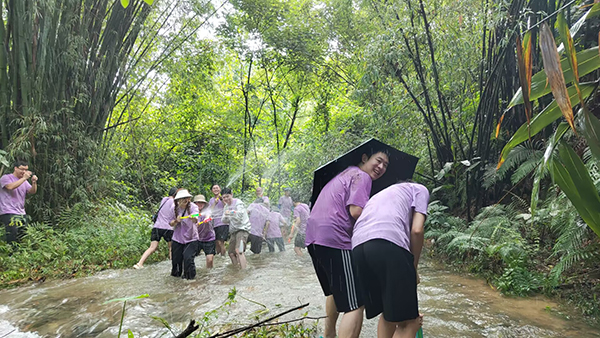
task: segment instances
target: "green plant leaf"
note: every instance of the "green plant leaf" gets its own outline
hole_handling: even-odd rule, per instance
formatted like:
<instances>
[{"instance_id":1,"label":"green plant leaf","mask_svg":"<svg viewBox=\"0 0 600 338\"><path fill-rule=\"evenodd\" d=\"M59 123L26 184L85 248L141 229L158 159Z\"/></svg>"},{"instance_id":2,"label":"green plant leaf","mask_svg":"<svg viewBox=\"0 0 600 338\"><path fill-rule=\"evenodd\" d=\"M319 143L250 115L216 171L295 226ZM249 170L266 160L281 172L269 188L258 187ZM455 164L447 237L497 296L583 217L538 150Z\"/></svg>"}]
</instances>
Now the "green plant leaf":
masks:
<instances>
[{"instance_id":1,"label":"green plant leaf","mask_svg":"<svg viewBox=\"0 0 600 338\"><path fill-rule=\"evenodd\" d=\"M149 5L153 5L154 1L155 0L145 0L143 1Z\"/></svg>"},{"instance_id":2,"label":"green plant leaf","mask_svg":"<svg viewBox=\"0 0 600 338\"><path fill-rule=\"evenodd\" d=\"M113 302L129 301L132 300L145 298L149 297L149 294L141 294L143 295L129 297L113 299L107 301L102 304L105 304Z\"/></svg>"},{"instance_id":3,"label":"green plant leaf","mask_svg":"<svg viewBox=\"0 0 600 338\"><path fill-rule=\"evenodd\" d=\"M577 53L579 76L583 76L592 72L600 67L600 57L598 47L594 47ZM547 84L547 76L544 69L532 76L532 80L530 96L530 100L535 100L551 92L551 88ZM569 64L568 58L561 59L561 63L565 83L569 83L573 81L573 73ZM522 89L520 87L511 100L506 110L523 103Z\"/></svg>"},{"instance_id":4,"label":"green plant leaf","mask_svg":"<svg viewBox=\"0 0 600 338\"><path fill-rule=\"evenodd\" d=\"M600 159L600 121L593 114L586 110L585 113L585 121L584 125L583 134L587 141L591 151L594 156L598 159Z\"/></svg>"},{"instance_id":5,"label":"green plant leaf","mask_svg":"<svg viewBox=\"0 0 600 338\"><path fill-rule=\"evenodd\" d=\"M128 0L121 0L121 6L122 4L123 8L127 8L129 6L129 2L131 1Z\"/></svg>"},{"instance_id":6,"label":"green plant leaf","mask_svg":"<svg viewBox=\"0 0 600 338\"><path fill-rule=\"evenodd\" d=\"M171 328L168 322L163 318L155 316L151 316L149 317L160 322L170 331L171 331Z\"/></svg>"},{"instance_id":7,"label":"green plant leaf","mask_svg":"<svg viewBox=\"0 0 600 338\"><path fill-rule=\"evenodd\" d=\"M514 147L528 139L529 135L534 136L546 127L556 120L560 118L562 114L555 101L554 101L541 112L533 118L529 126L529 131L527 124L523 124L515 133L502 150L498 166L498 169L506 159L509 153ZM596 86L596 83L581 83L580 88L584 99L590 95ZM573 105L574 104L579 104L579 99L576 90L573 86L568 89L568 94Z\"/></svg>"},{"instance_id":8,"label":"green plant leaf","mask_svg":"<svg viewBox=\"0 0 600 338\"><path fill-rule=\"evenodd\" d=\"M134 338L134 336L133 332L129 329L128 330L128 338Z\"/></svg>"},{"instance_id":9,"label":"green plant leaf","mask_svg":"<svg viewBox=\"0 0 600 338\"><path fill-rule=\"evenodd\" d=\"M597 2L586 13L580 17L580 18L570 29L570 34L571 36L575 36L578 32L581 27L582 27L586 20L594 17L600 14L600 2ZM564 50L564 44L562 44L558 47L558 51L560 55Z\"/></svg>"}]
</instances>

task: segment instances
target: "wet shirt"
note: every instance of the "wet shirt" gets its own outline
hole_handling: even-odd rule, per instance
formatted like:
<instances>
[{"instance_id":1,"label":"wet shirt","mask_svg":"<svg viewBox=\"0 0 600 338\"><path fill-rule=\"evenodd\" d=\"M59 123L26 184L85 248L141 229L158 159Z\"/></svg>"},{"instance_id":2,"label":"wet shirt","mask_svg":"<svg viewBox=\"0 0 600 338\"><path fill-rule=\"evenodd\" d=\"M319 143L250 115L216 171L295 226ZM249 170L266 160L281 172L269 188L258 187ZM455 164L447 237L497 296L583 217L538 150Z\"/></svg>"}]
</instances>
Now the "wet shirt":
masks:
<instances>
[{"instance_id":1,"label":"wet shirt","mask_svg":"<svg viewBox=\"0 0 600 338\"><path fill-rule=\"evenodd\" d=\"M221 198L215 199L214 197L209 200L208 207L209 211L210 209L210 217L213 219L212 224L213 222L213 227L217 227L221 226L226 225L226 224L222 222L222 218L224 206L224 204Z\"/></svg>"},{"instance_id":2,"label":"wet shirt","mask_svg":"<svg viewBox=\"0 0 600 338\"><path fill-rule=\"evenodd\" d=\"M28 181L24 181L20 186L12 190L7 189L5 185L15 182L19 180L14 174L5 174L0 179L0 215L7 214L25 215L25 200L27 192L32 186Z\"/></svg>"},{"instance_id":3,"label":"wet shirt","mask_svg":"<svg viewBox=\"0 0 600 338\"><path fill-rule=\"evenodd\" d=\"M269 223L269 226L267 230L267 238L278 238L282 237L280 226L284 223L284 219L282 215L280 213L276 212L270 212L268 219Z\"/></svg>"},{"instance_id":4,"label":"wet shirt","mask_svg":"<svg viewBox=\"0 0 600 338\"><path fill-rule=\"evenodd\" d=\"M351 166L339 174L326 184L320 193L314 205L307 223L306 238L306 245L315 244L337 249L350 250L352 246L351 242L352 232L355 221L349 213L349 205L355 205L359 207L364 207L369 199L372 183L371 177L365 172L355 166Z\"/></svg>"},{"instance_id":5,"label":"wet shirt","mask_svg":"<svg viewBox=\"0 0 600 338\"><path fill-rule=\"evenodd\" d=\"M291 197L282 196L279 200L279 203L281 211L281 215L286 218L289 218L291 215L293 207L293 202Z\"/></svg>"},{"instance_id":6,"label":"wet shirt","mask_svg":"<svg viewBox=\"0 0 600 338\"><path fill-rule=\"evenodd\" d=\"M159 205L160 210L158 212L157 218L154 224L154 228L170 230L174 229L169 224L172 220L176 218L174 210L174 202L173 198L168 197L164 197Z\"/></svg>"},{"instance_id":7,"label":"wet shirt","mask_svg":"<svg viewBox=\"0 0 600 338\"><path fill-rule=\"evenodd\" d=\"M199 240L198 236L197 221L196 222L191 218L181 219L183 220L173 228L174 232L172 238L172 240L181 244L186 244L195 241ZM194 204L190 202L189 207L189 212L185 209L178 208L176 217L179 216L186 216L199 213L198 207Z\"/></svg>"},{"instance_id":8,"label":"wet shirt","mask_svg":"<svg viewBox=\"0 0 600 338\"><path fill-rule=\"evenodd\" d=\"M249 219L251 224L251 228L250 233L256 236L262 237L265 225L270 213L270 211L262 204L252 203L248 208Z\"/></svg>"},{"instance_id":9,"label":"wet shirt","mask_svg":"<svg viewBox=\"0 0 600 338\"><path fill-rule=\"evenodd\" d=\"M214 241L216 238L215 232L213 227L212 222L205 222L203 221L207 218L205 216L201 215L200 215L198 219L198 235L199 241L206 242ZM207 209L202 209L205 210Z\"/></svg>"},{"instance_id":10,"label":"wet shirt","mask_svg":"<svg viewBox=\"0 0 600 338\"><path fill-rule=\"evenodd\" d=\"M429 192L425 186L415 183L400 183L391 186L383 190L371 198L365 207L361 215L358 219L354 227L354 233L352 239L352 248L373 239L383 239L391 242L409 251L410 251L410 239L412 223L412 217L413 211L427 215L427 208L429 200Z\"/></svg>"},{"instance_id":11,"label":"wet shirt","mask_svg":"<svg viewBox=\"0 0 600 338\"><path fill-rule=\"evenodd\" d=\"M225 208L223 210L223 215L222 220L225 224L229 224L229 233L233 233L242 230L250 232L251 226L248 215L247 211L244 204L241 200L237 199L233 199L231 205L225 205Z\"/></svg>"},{"instance_id":12,"label":"wet shirt","mask_svg":"<svg viewBox=\"0 0 600 338\"><path fill-rule=\"evenodd\" d=\"M300 218L300 222L298 225L298 234L306 234L307 224L308 219L310 215L310 211L309 206L303 203L299 203L294 209L294 221L295 223L295 218Z\"/></svg>"}]
</instances>

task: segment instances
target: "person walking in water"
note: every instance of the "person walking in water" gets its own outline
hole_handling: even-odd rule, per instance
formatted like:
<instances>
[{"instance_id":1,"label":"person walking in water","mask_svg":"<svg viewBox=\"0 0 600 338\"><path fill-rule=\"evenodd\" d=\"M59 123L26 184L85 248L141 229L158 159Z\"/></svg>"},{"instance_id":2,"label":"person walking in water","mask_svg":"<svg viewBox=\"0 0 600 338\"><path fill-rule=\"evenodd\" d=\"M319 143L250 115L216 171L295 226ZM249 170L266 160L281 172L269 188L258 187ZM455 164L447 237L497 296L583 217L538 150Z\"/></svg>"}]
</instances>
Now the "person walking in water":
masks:
<instances>
[{"instance_id":1,"label":"person walking in water","mask_svg":"<svg viewBox=\"0 0 600 338\"><path fill-rule=\"evenodd\" d=\"M305 239L306 241L306 232L307 222L310 214L310 210L307 204L302 203L299 201L294 201L294 210L293 214L294 218L294 223L290 234L287 241L290 241L295 235L294 244L294 250L297 256L303 256L302 249L306 248Z\"/></svg>"},{"instance_id":2,"label":"person walking in water","mask_svg":"<svg viewBox=\"0 0 600 338\"><path fill-rule=\"evenodd\" d=\"M32 173L29 169L28 163L24 161L15 161L13 168L13 173L3 175L0 179L0 222L4 224L5 232L5 239L7 243L16 242L23 236L24 230L28 222L26 217L25 206L26 195L31 195L37 193L37 185L38 177ZM31 184L27 181L31 178Z\"/></svg>"},{"instance_id":3,"label":"person walking in water","mask_svg":"<svg viewBox=\"0 0 600 338\"><path fill-rule=\"evenodd\" d=\"M262 246L263 240L266 236L265 231L265 225L269 216L270 212L264 204L260 203L252 203L248 208L249 222L250 220L251 228L250 233L248 239L251 245L250 250L255 254L260 254L262 250Z\"/></svg>"},{"instance_id":4,"label":"person walking in water","mask_svg":"<svg viewBox=\"0 0 600 338\"><path fill-rule=\"evenodd\" d=\"M216 248L216 254L219 254L224 257L226 253L225 242L229 237L229 226L222 221L222 218L224 206L221 195L221 187L217 184L213 184L211 190L214 196L209 200L208 207L210 216L213 220L211 221L214 229L216 238L215 242Z\"/></svg>"},{"instance_id":5,"label":"person walking in water","mask_svg":"<svg viewBox=\"0 0 600 338\"><path fill-rule=\"evenodd\" d=\"M381 314L378 325L378 338L413 338L423 322L418 310L417 285L419 283L418 266L424 239L424 225L427 213L429 194L427 188L420 184L407 182L393 185L381 191L370 199L354 226L352 241L352 255L364 297L367 320Z\"/></svg>"},{"instance_id":6,"label":"person walking in water","mask_svg":"<svg viewBox=\"0 0 600 338\"><path fill-rule=\"evenodd\" d=\"M326 297L326 316L324 337L329 338L336 337L336 323L340 312L344 312L339 329L339 338L359 337L362 326L364 303L358 289L358 280L354 275L351 253L352 245L351 241L352 231L355 221L360 215L369 198L373 180L380 178L385 172L390 159L386 152L375 151L371 153L362 154L361 162L356 166L351 166L333 178L324 186L316 200L307 222L306 243L319 281Z\"/></svg>"},{"instance_id":7,"label":"person walking in water","mask_svg":"<svg viewBox=\"0 0 600 338\"><path fill-rule=\"evenodd\" d=\"M175 218L174 209L174 198L178 189L174 187L169 190L169 195L162 198L151 233L151 242L150 246L143 254L138 262L133 267L136 269L142 269L147 258L158 249L159 243L162 237L167 242L169 250L169 257L171 260L172 252L172 246L171 239L172 241L173 230L169 223L169 222Z\"/></svg>"},{"instance_id":8,"label":"person walking in water","mask_svg":"<svg viewBox=\"0 0 600 338\"><path fill-rule=\"evenodd\" d=\"M285 219L280 213L276 211L276 207L273 206L265 225L266 230L266 241L270 252L275 252L275 243L278 247L280 252L285 251L285 247L282 235L281 228L287 225Z\"/></svg>"},{"instance_id":9,"label":"person walking in water","mask_svg":"<svg viewBox=\"0 0 600 338\"><path fill-rule=\"evenodd\" d=\"M198 239L199 237L197 256L203 250L206 257L206 268L210 269L213 267L213 263L215 252L215 232L210 221L206 221L207 217L201 214L206 211L208 211L206 207L208 203L205 198L205 196L200 194L194 197L193 202L198 208L200 214L198 220Z\"/></svg>"},{"instance_id":10,"label":"person walking in water","mask_svg":"<svg viewBox=\"0 0 600 338\"><path fill-rule=\"evenodd\" d=\"M291 197L291 188L284 188L284 196L281 196L279 200L279 205L280 213L286 221L286 225L291 225L292 221L291 217L292 215L292 211L294 207L293 201ZM289 229L287 232L284 232L284 236L288 237L289 233Z\"/></svg>"},{"instance_id":11,"label":"person walking in water","mask_svg":"<svg viewBox=\"0 0 600 338\"><path fill-rule=\"evenodd\" d=\"M264 196L264 191L262 187L257 187L256 190L256 198L253 203L262 203L265 207L270 208L270 202L268 197L266 196Z\"/></svg>"},{"instance_id":12,"label":"person walking in water","mask_svg":"<svg viewBox=\"0 0 600 338\"><path fill-rule=\"evenodd\" d=\"M198 220L197 216L192 216L198 214L199 210L197 206L191 202L192 195L185 189L180 189L177 193L174 199L174 213L176 217L170 223L174 230L172 240L172 267L171 276L180 277L187 279L194 279L196 275L196 271L194 259L198 249Z\"/></svg>"},{"instance_id":13,"label":"person walking in water","mask_svg":"<svg viewBox=\"0 0 600 338\"><path fill-rule=\"evenodd\" d=\"M224 188L222 192L222 196L225 207L224 206L222 221L227 224L229 224L230 238L228 252L232 262L235 266L239 266L243 269L245 269L247 265L246 258L244 254L251 226L247 212L244 203L239 199L233 198L232 192L230 188Z\"/></svg>"}]
</instances>

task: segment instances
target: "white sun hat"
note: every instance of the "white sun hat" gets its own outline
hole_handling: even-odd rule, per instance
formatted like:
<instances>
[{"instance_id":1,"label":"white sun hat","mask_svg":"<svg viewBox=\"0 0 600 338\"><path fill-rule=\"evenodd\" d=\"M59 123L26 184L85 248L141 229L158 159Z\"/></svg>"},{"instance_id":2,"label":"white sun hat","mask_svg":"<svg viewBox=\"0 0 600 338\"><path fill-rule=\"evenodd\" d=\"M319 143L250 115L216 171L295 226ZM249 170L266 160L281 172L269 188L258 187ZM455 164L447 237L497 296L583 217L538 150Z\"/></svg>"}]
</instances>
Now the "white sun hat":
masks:
<instances>
[{"instance_id":1,"label":"white sun hat","mask_svg":"<svg viewBox=\"0 0 600 338\"><path fill-rule=\"evenodd\" d=\"M178 191L174 199L175 200L181 199L184 198L189 198L193 197L189 192L187 189L182 189Z\"/></svg>"}]
</instances>

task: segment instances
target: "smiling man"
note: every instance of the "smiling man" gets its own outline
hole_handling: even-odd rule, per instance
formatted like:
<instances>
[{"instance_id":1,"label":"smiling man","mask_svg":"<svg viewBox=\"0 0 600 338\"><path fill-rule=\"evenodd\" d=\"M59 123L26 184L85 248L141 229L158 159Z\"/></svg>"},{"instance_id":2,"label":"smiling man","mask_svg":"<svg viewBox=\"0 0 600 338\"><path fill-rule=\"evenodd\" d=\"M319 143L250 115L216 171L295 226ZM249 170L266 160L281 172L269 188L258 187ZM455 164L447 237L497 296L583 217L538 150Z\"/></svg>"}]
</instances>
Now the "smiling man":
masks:
<instances>
[{"instance_id":1,"label":"smiling man","mask_svg":"<svg viewBox=\"0 0 600 338\"><path fill-rule=\"evenodd\" d=\"M27 194L34 194L37 190L37 182L38 178L29 171L28 163L23 161L16 161L14 165L14 170L12 174L3 175L0 179L0 222L4 224L5 230L5 240L9 243L19 240L23 234L23 228L27 223L25 209L25 199ZM31 184L27 181L31 178Z\"/></svg>"}]
</instances>

